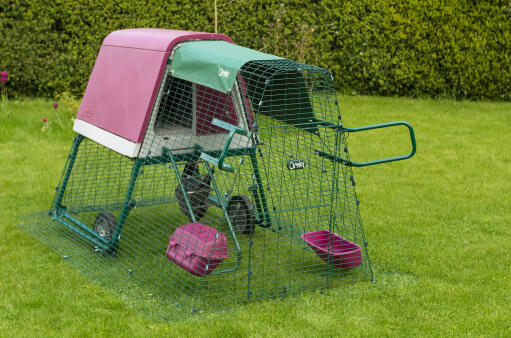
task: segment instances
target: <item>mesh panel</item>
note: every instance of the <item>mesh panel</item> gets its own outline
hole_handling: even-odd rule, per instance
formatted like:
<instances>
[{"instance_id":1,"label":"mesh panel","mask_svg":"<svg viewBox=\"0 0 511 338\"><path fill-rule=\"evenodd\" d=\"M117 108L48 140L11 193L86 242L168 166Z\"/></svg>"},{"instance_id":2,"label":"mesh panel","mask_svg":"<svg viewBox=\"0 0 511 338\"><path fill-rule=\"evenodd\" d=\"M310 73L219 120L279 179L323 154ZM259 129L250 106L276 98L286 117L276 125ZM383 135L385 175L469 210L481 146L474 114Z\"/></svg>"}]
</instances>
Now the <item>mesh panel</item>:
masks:
<instances>
[{"instance_id":1,"label":"mesh panel","mask_svg":"<svg viewBox=\"0 0 511 338\"><path fill-rule=\"evenodd\" d=\"M22 227L66 257L70 263L104 285L125 295L135 307L156 317L171 318L190 312L219 310L235 303L323 288L336 284L372 278L368 256L366 251L351 168L317 155L318 151L348 159L345 135L334 126L341 121L330 74L324 69L287 60L250 62L243 67L232 90L226 94L173 77L168 68L164 74L138 158L130 159L79 135L75 139L49 217L38 216L22 221Z\"/></svg>"}]
</instances>

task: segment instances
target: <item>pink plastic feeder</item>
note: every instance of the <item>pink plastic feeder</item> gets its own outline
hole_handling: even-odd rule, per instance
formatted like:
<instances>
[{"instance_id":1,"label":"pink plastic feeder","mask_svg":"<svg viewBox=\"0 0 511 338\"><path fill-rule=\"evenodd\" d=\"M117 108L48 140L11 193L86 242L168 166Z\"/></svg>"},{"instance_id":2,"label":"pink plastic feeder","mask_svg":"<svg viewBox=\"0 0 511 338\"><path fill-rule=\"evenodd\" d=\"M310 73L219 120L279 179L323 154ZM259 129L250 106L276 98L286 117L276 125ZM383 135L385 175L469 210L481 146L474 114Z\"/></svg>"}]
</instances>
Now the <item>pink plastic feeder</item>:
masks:
<instances>
[{"instance_id":1,"label":"pink plastic feeder","mask_svg":"<svg viewBox=\"0 0 511 338\"><path fill-rule=\"evenodd\" d=\"M322 259L326 262L340 268L347 269L355 267L361 264L362 260L360 246L342 238L338 235L325 230L319 230L301 235L301 237L318 255Z\"/></svg>"},{"instance_id":2,"label":"pink plastic feeder","mask_svg":"<svg viewBox=\"0 0 511 338\"><path fill-rule=\"evenodd\" d=\"M211 227L198 223L192 223L178 227L170 237L170 241L165 255L176 264L192 274L200 276L205 276L209 274L226 258L228 258L227 249L227 238L223 233Z\"/></svg>"}]
</instances>

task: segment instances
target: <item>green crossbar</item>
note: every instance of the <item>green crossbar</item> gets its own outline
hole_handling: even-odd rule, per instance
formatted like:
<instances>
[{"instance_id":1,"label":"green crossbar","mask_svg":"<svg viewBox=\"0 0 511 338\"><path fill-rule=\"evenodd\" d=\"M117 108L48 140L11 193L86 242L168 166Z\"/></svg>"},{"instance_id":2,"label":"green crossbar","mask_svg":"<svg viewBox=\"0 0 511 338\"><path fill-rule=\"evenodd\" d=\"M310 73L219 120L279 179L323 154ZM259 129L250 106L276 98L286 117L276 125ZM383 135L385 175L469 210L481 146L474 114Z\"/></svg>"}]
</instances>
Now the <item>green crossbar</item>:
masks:
<instances>
[{"instance_id":1,"label":"green crossbar","mask_svg":"<svg viewBox=\"0 0 511 338\"><path fill-rule=\"evenodd\" d=\"M218 168L225 171L234 172L234 168L229 164L224 162L226 157L227 157L230 145L235 134L248 135L248 131L244 129L221 120L215 118L212 120L212 124L219 127L230 131L228 135L222 151L218 159L211 156L203 152L200 157L201 159L214 165L218 166Z\"/></svg>"}]
</instances>

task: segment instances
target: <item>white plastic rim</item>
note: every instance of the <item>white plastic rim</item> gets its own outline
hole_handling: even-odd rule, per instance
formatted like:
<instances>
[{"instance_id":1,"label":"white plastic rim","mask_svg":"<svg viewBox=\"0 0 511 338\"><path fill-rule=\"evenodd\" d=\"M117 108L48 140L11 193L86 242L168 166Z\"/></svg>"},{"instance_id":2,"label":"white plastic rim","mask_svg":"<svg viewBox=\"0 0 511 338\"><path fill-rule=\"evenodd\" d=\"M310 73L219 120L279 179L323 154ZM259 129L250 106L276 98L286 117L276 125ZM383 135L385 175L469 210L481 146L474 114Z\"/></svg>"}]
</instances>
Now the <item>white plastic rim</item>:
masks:
<instances>
[{"instance_id":1,"label":"white plastic rim","mask_svg":"<svg viewBox=\"0 0 511 338\"><path fill-rule=\"evenodd\" d=\"M128 157L133 158L137 157L139 153L141 145L140 143L136 143L102 129L82 120L76 119L74 125L73 130L78 133L110 149Z\"/></svg>"}]
</instances>

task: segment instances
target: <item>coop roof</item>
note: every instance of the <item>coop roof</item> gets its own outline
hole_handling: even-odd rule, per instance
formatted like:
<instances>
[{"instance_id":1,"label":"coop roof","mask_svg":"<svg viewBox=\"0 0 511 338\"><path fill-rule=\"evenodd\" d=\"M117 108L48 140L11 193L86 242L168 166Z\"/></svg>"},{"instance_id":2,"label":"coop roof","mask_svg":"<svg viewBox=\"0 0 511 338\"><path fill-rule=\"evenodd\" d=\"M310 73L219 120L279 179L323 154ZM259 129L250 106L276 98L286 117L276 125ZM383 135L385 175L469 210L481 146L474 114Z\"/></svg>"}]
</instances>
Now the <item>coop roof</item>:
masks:
<instances>
[{"instance_id":1,"label":"coop roof","mask_svg":"<svg viewBox=\"0 0 511 338\"><path fill-rule=\"evenodd\" d=\"M279 57L264 53L223 41L209 41L194 41L183 44L176 52L173 58L171 66L171 70L174 76L191 82L198 83L225 93L231 90L235 81L238 72L243 65L251 61L262 60L270 60L283 59Z\"/></svg>"}]
</instances>

